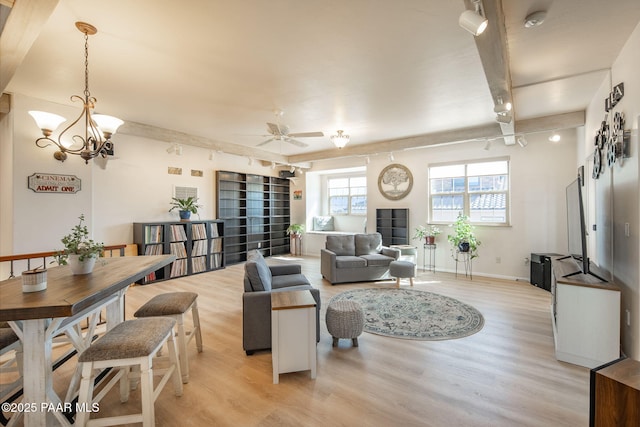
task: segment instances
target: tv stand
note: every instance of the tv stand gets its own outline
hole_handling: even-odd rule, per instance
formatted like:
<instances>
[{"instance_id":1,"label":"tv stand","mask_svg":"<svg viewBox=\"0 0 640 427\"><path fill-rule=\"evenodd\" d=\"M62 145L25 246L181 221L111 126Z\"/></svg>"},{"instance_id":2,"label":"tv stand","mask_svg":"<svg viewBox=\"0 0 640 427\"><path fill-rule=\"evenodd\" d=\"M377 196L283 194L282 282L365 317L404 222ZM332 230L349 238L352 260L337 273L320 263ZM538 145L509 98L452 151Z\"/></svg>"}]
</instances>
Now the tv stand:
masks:
<instances>
[{"instance_id":1,"label":"tv stand","mask_svg":"<svg viewBox=\"0 0 640 427\"><path fill-rule=\"evenodd\" d=\"M552 259L552 280L551 284L552 300L551 311L556 357L559 360L591 368L597 367L620 357L620 288L614 283L601 280L597 274L585 274L580 271L575 273L575 263L574 258L560 257Z\"/></svg>"}]
</instances>

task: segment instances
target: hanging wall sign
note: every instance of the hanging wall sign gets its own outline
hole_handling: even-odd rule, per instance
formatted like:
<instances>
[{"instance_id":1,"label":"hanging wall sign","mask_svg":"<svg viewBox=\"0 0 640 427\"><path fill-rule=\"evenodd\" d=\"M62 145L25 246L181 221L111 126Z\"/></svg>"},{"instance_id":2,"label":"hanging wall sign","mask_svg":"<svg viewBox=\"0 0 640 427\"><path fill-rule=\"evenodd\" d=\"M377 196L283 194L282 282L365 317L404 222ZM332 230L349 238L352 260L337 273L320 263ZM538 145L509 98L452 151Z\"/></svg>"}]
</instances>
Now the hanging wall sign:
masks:
<instances>
[{"instance_id":1,"label":"hanging wall sign","mask_svg":"<svg viewBox=\"0 0 640 427\"><path fill-rule=\"evenodd\" d=\"M72 194L81 190L81 179L74 175L65 175L42 173L35 173L28 177L28 188L37 193L59 193Z\"/></svg>"},{"instance_id":2,"label":"hanging wall sign","mask_svg":"<svg viewBox=\"0 0 640 427\"><path fill-rule=\"evenodd\" d=\"M624 83L620 83L614 87L609 96L605 101L605 111L608 112L623 98L624 94Z\"/></svg>"}]
</instances>

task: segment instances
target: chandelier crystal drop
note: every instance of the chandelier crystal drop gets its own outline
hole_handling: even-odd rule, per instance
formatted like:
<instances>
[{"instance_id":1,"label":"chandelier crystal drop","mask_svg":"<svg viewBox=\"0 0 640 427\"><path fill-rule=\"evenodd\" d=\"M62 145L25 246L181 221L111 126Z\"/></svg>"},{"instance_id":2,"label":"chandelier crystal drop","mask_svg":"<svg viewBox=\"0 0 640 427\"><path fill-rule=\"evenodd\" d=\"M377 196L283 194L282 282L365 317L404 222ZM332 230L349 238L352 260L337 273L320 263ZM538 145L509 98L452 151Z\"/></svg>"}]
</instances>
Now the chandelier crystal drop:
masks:
<instances>
[{"instance_id":1,"label":"chandelier crystal drop","mask_svg":"<svg viewBox=\"0 0 640 427\"><path fill-rule=\"evenodd\" d=\"M88 23L75 22L77 29L83 33L85 38L85 87L83 96L75 95L71 96L71 101L82 101L83 109L78 118L74 121L58 135L57 140L51 138L52 133L67 119L55 114L39 111L29 111L29 114L33 117L44 136L34 141L38 147L43 148L53 144L58 148L53 157L62 162L67 159L68 154L77 155L84 159L86 164L90 159L100 156L104 157L113 152L113 144L110 139L124 122L116 117L98 114L92 115L92 111L95 107L96 98L92 97L89 90L88 49L88 37L97 33L97 29ZM74 134L72 129L77 125L84 131L84 135Z\"/></svg>"}]
</instances>

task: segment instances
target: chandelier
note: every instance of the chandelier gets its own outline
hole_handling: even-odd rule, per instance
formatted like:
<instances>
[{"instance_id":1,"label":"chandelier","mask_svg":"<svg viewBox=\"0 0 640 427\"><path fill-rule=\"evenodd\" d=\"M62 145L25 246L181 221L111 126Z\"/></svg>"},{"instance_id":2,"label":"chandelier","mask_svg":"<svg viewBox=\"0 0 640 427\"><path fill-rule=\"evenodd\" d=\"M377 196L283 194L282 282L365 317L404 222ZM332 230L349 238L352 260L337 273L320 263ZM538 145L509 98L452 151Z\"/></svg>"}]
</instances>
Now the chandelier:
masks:
<instances>
[{"instance_id":1,"label":"chandelier","mask_svg":"<svg viewBox=\"0 0 640 427\"><path fill-rule=\"evenodd\" d=\"M59 149L54 154L54 158L62 162L67 159L67 154L80 155L87 164L90 159L100 156L105 157L113 152L113 145L111 138L123 121L115 117L97 114L91 115L97 101L90 93L89 88L88 53L88 37L97 33L97 29L88 23L75 22L77 29L83 33L85 38L85 83L84 96L74 95L70 97L72 101L81 101L83 105L83 110L77 119L61 132L56 141L49 136L67 119L55 114L39 111L29 111L29 114L33 117L44 136L34 141L38 147L43 148L53 144ZM84 131L84 137L77 134L63 140L64 136L78 123Z\"/></svg>"},{"instance_id":2,"label":"chandelier","mask_svg":"<svg viewBox=\"0 0 640 427\"><path fill-rule=\"evenodd\" d=\"M331 141L336 147L340 149L346 146L350 139L349 135L347 135L343 134L344 130L338 130L336 135L332 135L330 138Z\"/></svg>"}]
</instances>

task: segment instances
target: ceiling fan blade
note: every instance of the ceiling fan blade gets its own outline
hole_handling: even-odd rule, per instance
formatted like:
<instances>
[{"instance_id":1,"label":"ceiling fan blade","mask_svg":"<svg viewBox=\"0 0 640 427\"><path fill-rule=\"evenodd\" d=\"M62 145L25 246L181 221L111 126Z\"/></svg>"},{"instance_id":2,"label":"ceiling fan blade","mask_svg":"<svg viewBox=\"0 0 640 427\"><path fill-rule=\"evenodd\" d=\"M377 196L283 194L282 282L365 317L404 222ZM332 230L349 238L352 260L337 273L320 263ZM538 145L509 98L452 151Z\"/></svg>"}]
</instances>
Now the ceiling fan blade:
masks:
<instances>
[{"instance_id":1,"label":"ceiling fan blade","mask_svg":"<svg viewBox=\"0 0 640 427\"><path fill-rule=\"evenodd\" d=\"M285 141L297 146L302 147L308 147L308 144L296 140L292 138L287 138L284 138Z\"/></svg>"},{"instance_id":2,"label":"ceiling fan blade","mask_svg":"<svg viewBox=\"0 0 640 427\"><path fill-rule=\"evenodd\" d=\"M271 123L267 123L268 129L271 134L276 135L280 135L282 134L280 128L277 124Z\"/></svg>"},{"instance_id":3,"label":"ceiling fan blade","mask_svg":"<svg viewBox=\"0 0 640 427\"><path fill-rule=\"evenodd\" d=\"M288 134L288 136L293 137L322 137L324 136L323 132L305 132L301 133L294 133Z\"/></svg>"},{"instance_id":4,"label":"ceiling fan blade","mask_svg":"<svg viewBox=\"0 0 640 427\"><path fill-rule=\"evenodd\" d=\"M257 145L257 147L265 145L274 140L274 138L270 138L272 139L269 139Z\"/></svg>"}]
</instances>

